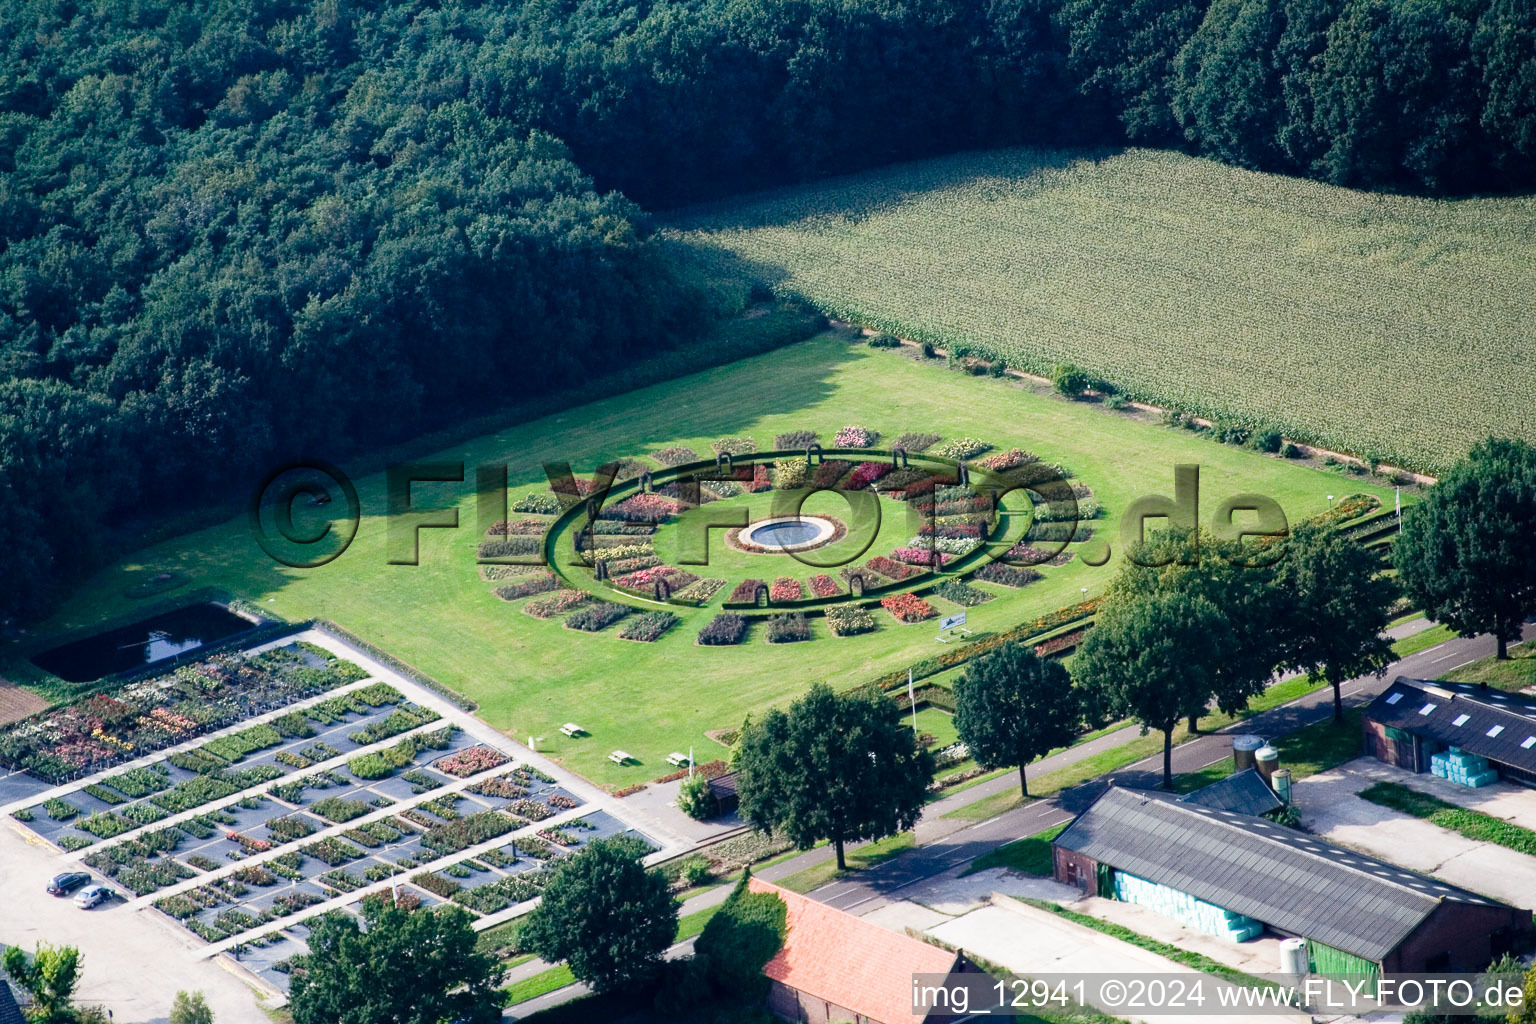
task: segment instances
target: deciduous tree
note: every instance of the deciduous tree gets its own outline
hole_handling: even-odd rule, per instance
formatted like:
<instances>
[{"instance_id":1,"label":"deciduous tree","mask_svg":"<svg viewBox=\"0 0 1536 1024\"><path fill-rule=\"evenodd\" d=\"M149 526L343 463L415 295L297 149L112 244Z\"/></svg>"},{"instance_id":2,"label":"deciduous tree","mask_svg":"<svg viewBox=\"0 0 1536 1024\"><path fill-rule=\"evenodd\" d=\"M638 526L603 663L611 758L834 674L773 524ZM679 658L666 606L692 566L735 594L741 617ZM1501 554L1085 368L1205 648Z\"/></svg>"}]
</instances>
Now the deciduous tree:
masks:
<instances>
[{"instance_id":1,"label":"deciduous tree","mask_svg":"<svg viewBox=\"0 0 1536 1024\"><path fill-rule=\"evenodd\" d=\"M956 701L955 724L960 738L978 764L985 768L1018 767L1021 791L1028 796L1026 766L1050 751L1071 743L1082 723L1082 705L1066 670L1058 661L1038 658L1028 646L1010 643L969 662L955 688Z\"/></svg>"}]
</instances>

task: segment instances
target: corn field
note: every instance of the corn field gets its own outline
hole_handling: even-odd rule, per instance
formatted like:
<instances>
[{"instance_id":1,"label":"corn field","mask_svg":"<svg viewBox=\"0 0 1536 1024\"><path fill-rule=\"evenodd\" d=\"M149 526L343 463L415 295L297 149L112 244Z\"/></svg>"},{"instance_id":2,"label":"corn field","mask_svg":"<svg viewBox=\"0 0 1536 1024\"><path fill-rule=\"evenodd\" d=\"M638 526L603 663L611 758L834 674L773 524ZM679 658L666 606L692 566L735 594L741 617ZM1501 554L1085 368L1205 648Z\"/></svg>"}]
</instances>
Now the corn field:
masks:
<instances>
[{"instance_id":1,"label":"corn field","mask_svg":"<svg viewBox=\"0 0 1536 1024\"><path fill-rule=\"evenodd\" d=\"M1291 437L1413 468L1439 471L1489 433L1536 440L1536 356L1530 343L1536 308L1536 198L1445 200L1362 193L1297 179L1243 171L1174 153L1134 150L1097 157L1048 151L1009 150L936 159L680 213L663 235L705 278L752 277L806 299L830 314L913 339L966 348L1038 374L1071 361L1134 397L1202 416L1280 427Z\"/></svg>"}]
</instances>

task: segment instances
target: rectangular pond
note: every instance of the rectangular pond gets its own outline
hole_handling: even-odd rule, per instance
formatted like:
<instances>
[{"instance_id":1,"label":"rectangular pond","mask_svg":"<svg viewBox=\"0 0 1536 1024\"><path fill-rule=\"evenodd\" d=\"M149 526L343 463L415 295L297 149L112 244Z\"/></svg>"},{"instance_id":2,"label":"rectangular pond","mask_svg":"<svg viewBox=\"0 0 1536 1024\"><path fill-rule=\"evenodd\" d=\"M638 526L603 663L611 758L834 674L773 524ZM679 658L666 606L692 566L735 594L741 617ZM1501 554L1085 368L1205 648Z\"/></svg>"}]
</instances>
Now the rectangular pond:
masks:
<instances>
[{"instance_id":1,"label":"rectangular pond","mask_svg":"<svg viewBox=\"0 0 1536 1024\"><path fill-rule=\"evenodd\" d=\"M31 658L35 665L69 682L88 682L110 675L154 664L252 629L253 623L217 604L205 603L179 609L50 649Z\"/></svg>"}]
</instances>

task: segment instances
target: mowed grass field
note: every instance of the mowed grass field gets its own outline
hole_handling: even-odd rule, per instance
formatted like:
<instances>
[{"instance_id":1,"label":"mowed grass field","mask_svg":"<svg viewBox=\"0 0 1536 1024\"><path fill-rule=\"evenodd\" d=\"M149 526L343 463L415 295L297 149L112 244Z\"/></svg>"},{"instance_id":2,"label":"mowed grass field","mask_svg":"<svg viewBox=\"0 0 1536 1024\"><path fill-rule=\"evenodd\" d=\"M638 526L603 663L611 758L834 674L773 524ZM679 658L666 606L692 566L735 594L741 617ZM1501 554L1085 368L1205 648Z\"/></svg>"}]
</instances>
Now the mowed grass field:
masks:
<instances>
[{"instance_id":1,"label":"mowed grass field","mask_svg":"<svg viewBox=\"0 0 1536 1024\"><path fill-rule=\"evenodd\" d=\"M875 634L833 638L819 619L814 642L768 646L757 627L739 648L700 648L693 640L725 595L706 608L683 611L683 623L658 642L648 645L618 639L616 626L593 636L564 629L559 620L537 621L495 596L477 571L473 483L415 485L416 505L457 504L462 529L421 531L421 565L388 565L382 474L356 480L364 515L356 540L340 558L318 569L281 567L260 552L243 517L145 550L91 579L33 639L131 614L140 604L124 595L149 570L175 569L188 577L187 587L221 586L289 619L329 617L477 701L486 721L520 739L544 737L539 746L594 781L618 788L666 773L665 754L694 745L701 761L724 753L705 731L739 726L744 715L796 696L818 679L846 687L938 652L933 622L900 626L882 611ZM828 336L521 425L430 456L468 464L506 462L514 498L547 487L540 465L566 459L580 473L604 460L683 443L702 453L721 436L752 436L765 448L777 432L811 428L827 438L845 424L860 423L892 436L908 431L977 436L1002 447L1018 445L1072 468L1110 512L1093 527L1117 549L1109 565L1095 569L1076 559L1020 591L983 585L999 597L969 612L974 630L996 630L1065 606L1104 589L1119 561L1116 532L1120 510L1144 493L1171 494L1176 463L1200 465L1202 520L1208 521L1223 497L1254 490L1273 496L1293 518L1323 511L1330 496L1366 490L1390 501L1390 492L1346 478L1050 396L1010 379L975 378ZM605 759L617 747L636 755L642 764L619 768ZM584 725L592 735L572 740L557 731L566 720Z\"/></svg>"},{"instance_id":2,"label":"mowed grass field","mask_svg":"<svg viewBox=\"0 0 1536 1024\"><path fill-rule=\"evenodd\" d=\"M1415 469L1440 470L1490 433L1536 441L1536 355L1528 341L1536 316L1536 197L1444 201L1364 193L1292 178L1255 173L1173 153L1136 150L1096 158L1064 152L1007 150L934 159L684 212L673 219L670 237L715 273L740 272L806 298L833 315L939 345L963 344L1040 374L1059 362L1074 362L1137 398L1207 416L1241 416L1277 424L1291 436Z\"/></svg>"}]
</instances>

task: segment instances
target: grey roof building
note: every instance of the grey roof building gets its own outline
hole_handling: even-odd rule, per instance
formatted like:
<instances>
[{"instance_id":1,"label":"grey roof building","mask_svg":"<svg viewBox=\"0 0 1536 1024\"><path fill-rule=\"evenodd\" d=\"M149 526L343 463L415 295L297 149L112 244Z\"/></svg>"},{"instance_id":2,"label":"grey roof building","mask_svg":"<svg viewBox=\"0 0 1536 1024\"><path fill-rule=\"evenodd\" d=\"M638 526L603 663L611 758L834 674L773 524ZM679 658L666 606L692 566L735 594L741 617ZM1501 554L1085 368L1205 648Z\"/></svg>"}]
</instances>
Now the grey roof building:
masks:
<instances>
[{"instance_id":1,"label":"grey roof building","mask_svg":"<svg viewBox=\"0 0 1536 1024\"><path fill-rule=\"evenodd\" d=\"M1532 927L1530 913L1356 852L1268 820L1164 793L1113 787L1080 815L1053 843L1057 879L1107 896L1106 879L1113 871L1125 872L1256 920L1277 932L1307 939L1318 964L1354 963L1360 970L1415 971L1479 969L1523 940Z\"/></svg>"},{"instance_id":2,"label":"grey roof building","mask_svg":"<svg viewBox=\"0 0 1536 1024\"><path fill-rule=\"evenodd\" d=\"M9 982L4 976L0 976L0 1024L25 1024L23 1015L14 996Z\"/></svg>"},{"instance_id":3,"label":"grey roof building","mask_svg":"<svg viewBox=\"0 0 1536 1024\"><path fill-rule=\"evenodd\" d=\"M1468 684L1419 680L1399 677L1366 708L1364 715L1366 748L1379 759L1416 772L1428 771L1431 755L1452 746L1492 761L1503 779L1536 785L1536 701L1522 695Z\"/></svg>"},{"instance_id":4,"label":"grey roof building","mask_svg":"<svg viewBox=\"0 0 1536 1024\"><path fill-rule=\"evenodd\" d=\"M1281 809L1284 805L1256 770L1250 768L1183 796L1185 802L1198 804L1218 810L1234 811L1245 815L1258 816Z\"/></svg>"}]
</instances>

